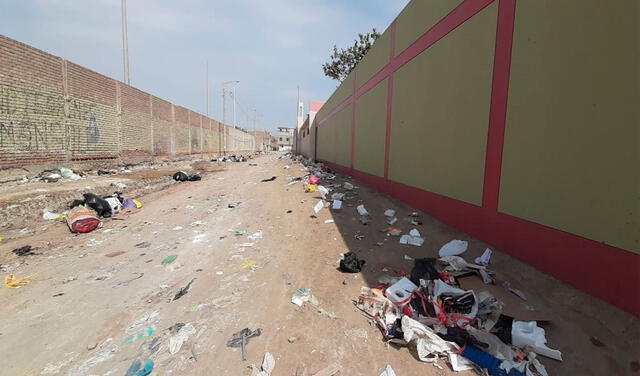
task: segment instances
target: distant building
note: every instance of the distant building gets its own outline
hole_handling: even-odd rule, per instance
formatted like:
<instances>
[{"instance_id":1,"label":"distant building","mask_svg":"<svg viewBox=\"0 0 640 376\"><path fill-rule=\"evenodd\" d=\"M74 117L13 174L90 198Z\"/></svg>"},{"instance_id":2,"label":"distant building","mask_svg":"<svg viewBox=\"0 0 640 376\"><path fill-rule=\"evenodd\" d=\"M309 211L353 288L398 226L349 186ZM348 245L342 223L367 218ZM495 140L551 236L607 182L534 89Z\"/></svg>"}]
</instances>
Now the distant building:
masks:
<instances>
[{"instance_id":1,"label":"distant building","mask_svg":"<svg viewBox=\"0 0 640 376\"><path fill-rule=\"evenodd\" d=\"M278 150L283 151L291 151L293 147L294 143L294 134L295 128L278 127L278 132L276 138L277 140Z\"/></svg>"},{"instance_id":2,"label":"distant building","mask_svg":"<svg viewBox=\"0 0 640 376\"><path fill-rule=\"evenodd\" d=\"M272 144L276 140L266 131L255 131L256 147L256 151L268 151L275 150Z\"/></svg>"},{"instance_id":3,"label":"distant building","mask_svg":"<svg viewBox=\"0 0 640 376\"><path fill-rule=\"evenodd\" d=\"M324 104L324 102L309 102L309 113L303 123L297 128L295 152L309 158L315 159L316 128L315 117Z\"/></svg>"}]
</instances>

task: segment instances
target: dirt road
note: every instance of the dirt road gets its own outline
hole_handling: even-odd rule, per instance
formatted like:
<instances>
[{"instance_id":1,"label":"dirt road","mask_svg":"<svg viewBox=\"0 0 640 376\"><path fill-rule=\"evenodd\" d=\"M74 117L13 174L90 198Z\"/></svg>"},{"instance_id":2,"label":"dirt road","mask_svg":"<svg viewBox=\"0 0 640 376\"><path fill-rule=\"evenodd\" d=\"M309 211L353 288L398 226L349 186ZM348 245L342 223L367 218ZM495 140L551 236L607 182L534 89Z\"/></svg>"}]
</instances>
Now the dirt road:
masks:
<instances>
[{"instance_id":1,"label":"dirt road","mask_svg":"<svg viewBox=\"0 0 640 376\"><path fill-rule=\"evenodd\" d=\"M440 245L451 239L470 239L469 259L479 255L488 246L425 216L422 229L428 239L423 247L400 246L379 231L384 225L381 212L390 206L405 214L413 209L364 187L341 213L322 209L316 218L311 218L318 194L304 193L301 184L286 185L292 177L305 175L300 165L272 154L244 163L229 163L225 171L208 173L201 182L184 183L140 198L144 207L123 220L106 220L102 229L89 234L72 235L63 223L27 238L0 244L0 264L8 265L2 273L33 278L29 285L16 289L0 289L0 375L124 375L134 362L154 361L153 375L249 375L251 364L260 364L266 350L274 355L276 364L273 375L311 375L335 362L342 367L342 375L379 375L389 363L399 376L454 374L444 362L439 363L442 369L418 361L410 351L384 345L379 332L352 306L362 285L373 285L384 270L410 270L412 262L403 257L433 257ZM497 251L492 261L495 268L516 285L548 306L554 319L546 328L550 346L563 350L564 362L542 359L551 375L631 375L640 347L637 319L575 290ZM347 276L336 270L339 255L352 249L367 259L366 272ZM262 328L262 335L251 339L247 347L247 361L242 362L240 349L226 347L227 339L242 328ZM291 304L291 295L301 287L310 288L319 301L320 310ZM366 226L360 224L353 213L358 200L365 202L375 221ZM17 257L9 251L29 243L40 255ZM190 335L179 347L174 335L178 328ZM170 255L178 256L173 262L163 266L162 261ZM186 294L176 299L178 292L189 285ZM276 181L259 182L276 175ZM359 232L363 240L353 238Z\"/></svg>"}]
</instances>

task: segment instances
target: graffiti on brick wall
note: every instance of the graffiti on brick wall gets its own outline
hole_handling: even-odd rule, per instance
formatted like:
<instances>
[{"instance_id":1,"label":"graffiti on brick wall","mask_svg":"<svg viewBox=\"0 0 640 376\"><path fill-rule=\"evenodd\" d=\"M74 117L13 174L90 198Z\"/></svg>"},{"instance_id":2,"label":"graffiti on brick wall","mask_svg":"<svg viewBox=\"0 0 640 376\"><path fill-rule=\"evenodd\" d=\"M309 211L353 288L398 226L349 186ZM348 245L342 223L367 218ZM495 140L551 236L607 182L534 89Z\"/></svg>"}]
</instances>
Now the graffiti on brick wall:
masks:
<instances>
[{"instance_id":1,"label":"graffiti on brick wall","mask_svg":"<svg viewBox=\"0 0 640 376\"><path fill-rule=\"evenodd\" d=\"M70 150L84 144L89 147L95 147L101 140L99 108L93 103L72 98L66 99L61 95L51 94L29 89L0 85L0 149L5 150L23 151L54 150Z\"/></svg>"}]
</instances>

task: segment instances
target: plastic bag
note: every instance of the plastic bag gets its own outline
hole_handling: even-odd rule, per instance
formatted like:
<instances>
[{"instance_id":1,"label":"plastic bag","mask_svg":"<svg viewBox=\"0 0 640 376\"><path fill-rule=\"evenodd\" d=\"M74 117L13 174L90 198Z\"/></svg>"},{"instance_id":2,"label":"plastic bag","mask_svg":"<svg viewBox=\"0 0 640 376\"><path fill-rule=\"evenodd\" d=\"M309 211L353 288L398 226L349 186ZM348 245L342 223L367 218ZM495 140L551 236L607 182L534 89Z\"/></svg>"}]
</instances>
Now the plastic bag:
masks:
<instances>
[{"instance_id":1,"label":"plastic bag","mask_svg":"<svg viewBox=\"0 0 640 376\"><path fill-rule=\"evenodd\" d=\"M340 260L340 270L344 272L351 273L357 273L361 271L363 266L367 262L364 260L359 260L356 254L352 252L349 252L343 255L344 259Z\"/></svg>"},{"instance_id":2,"label":"plastic bag","mask_svg":"<svg viewBox=\"0 0 640 376\"><path fill-rule=\"evenodd\" d=\"M112 213L111 206L106 200L94 194L90 193L86 193L83 195L85 199L85 206L89 207L95 211L99 217L104 217L106 218L111 217Z\"/></svg>"}]
</instances>

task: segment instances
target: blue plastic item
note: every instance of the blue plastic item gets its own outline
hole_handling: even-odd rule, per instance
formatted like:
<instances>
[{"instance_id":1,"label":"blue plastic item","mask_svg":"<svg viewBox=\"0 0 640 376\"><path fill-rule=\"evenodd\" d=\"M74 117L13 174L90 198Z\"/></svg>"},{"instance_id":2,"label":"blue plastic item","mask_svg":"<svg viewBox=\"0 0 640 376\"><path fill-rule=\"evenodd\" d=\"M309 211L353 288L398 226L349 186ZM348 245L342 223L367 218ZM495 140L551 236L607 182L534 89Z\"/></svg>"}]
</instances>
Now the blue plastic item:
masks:
<instances>
[{"instance_id":1,"label":"blue plastic item","mask_svg":"<svg viewBox=\"0 0 640 376\"><path fill-rule=\"evenodd\" d=\"M467 345L461 355L470 360L477 365L488 370L490 375L495 376L526 376L525 374L515 369L511 369L508 373L499 367L502 361L472 345Z\"/></svg>"},{"instance_id":2,"label":"blue plastic item","mask_svg":"<svg viewBox=\"0 0 640 376\"><path fill-rule=\"evenodd\" d=\"M142 368L142 364L139 360L135 360L127 371L125 376L144 376L149 375L152 371L154 366L154 362L150 359L145 362L144 368Z\"/></svg>"}]
</instances>

